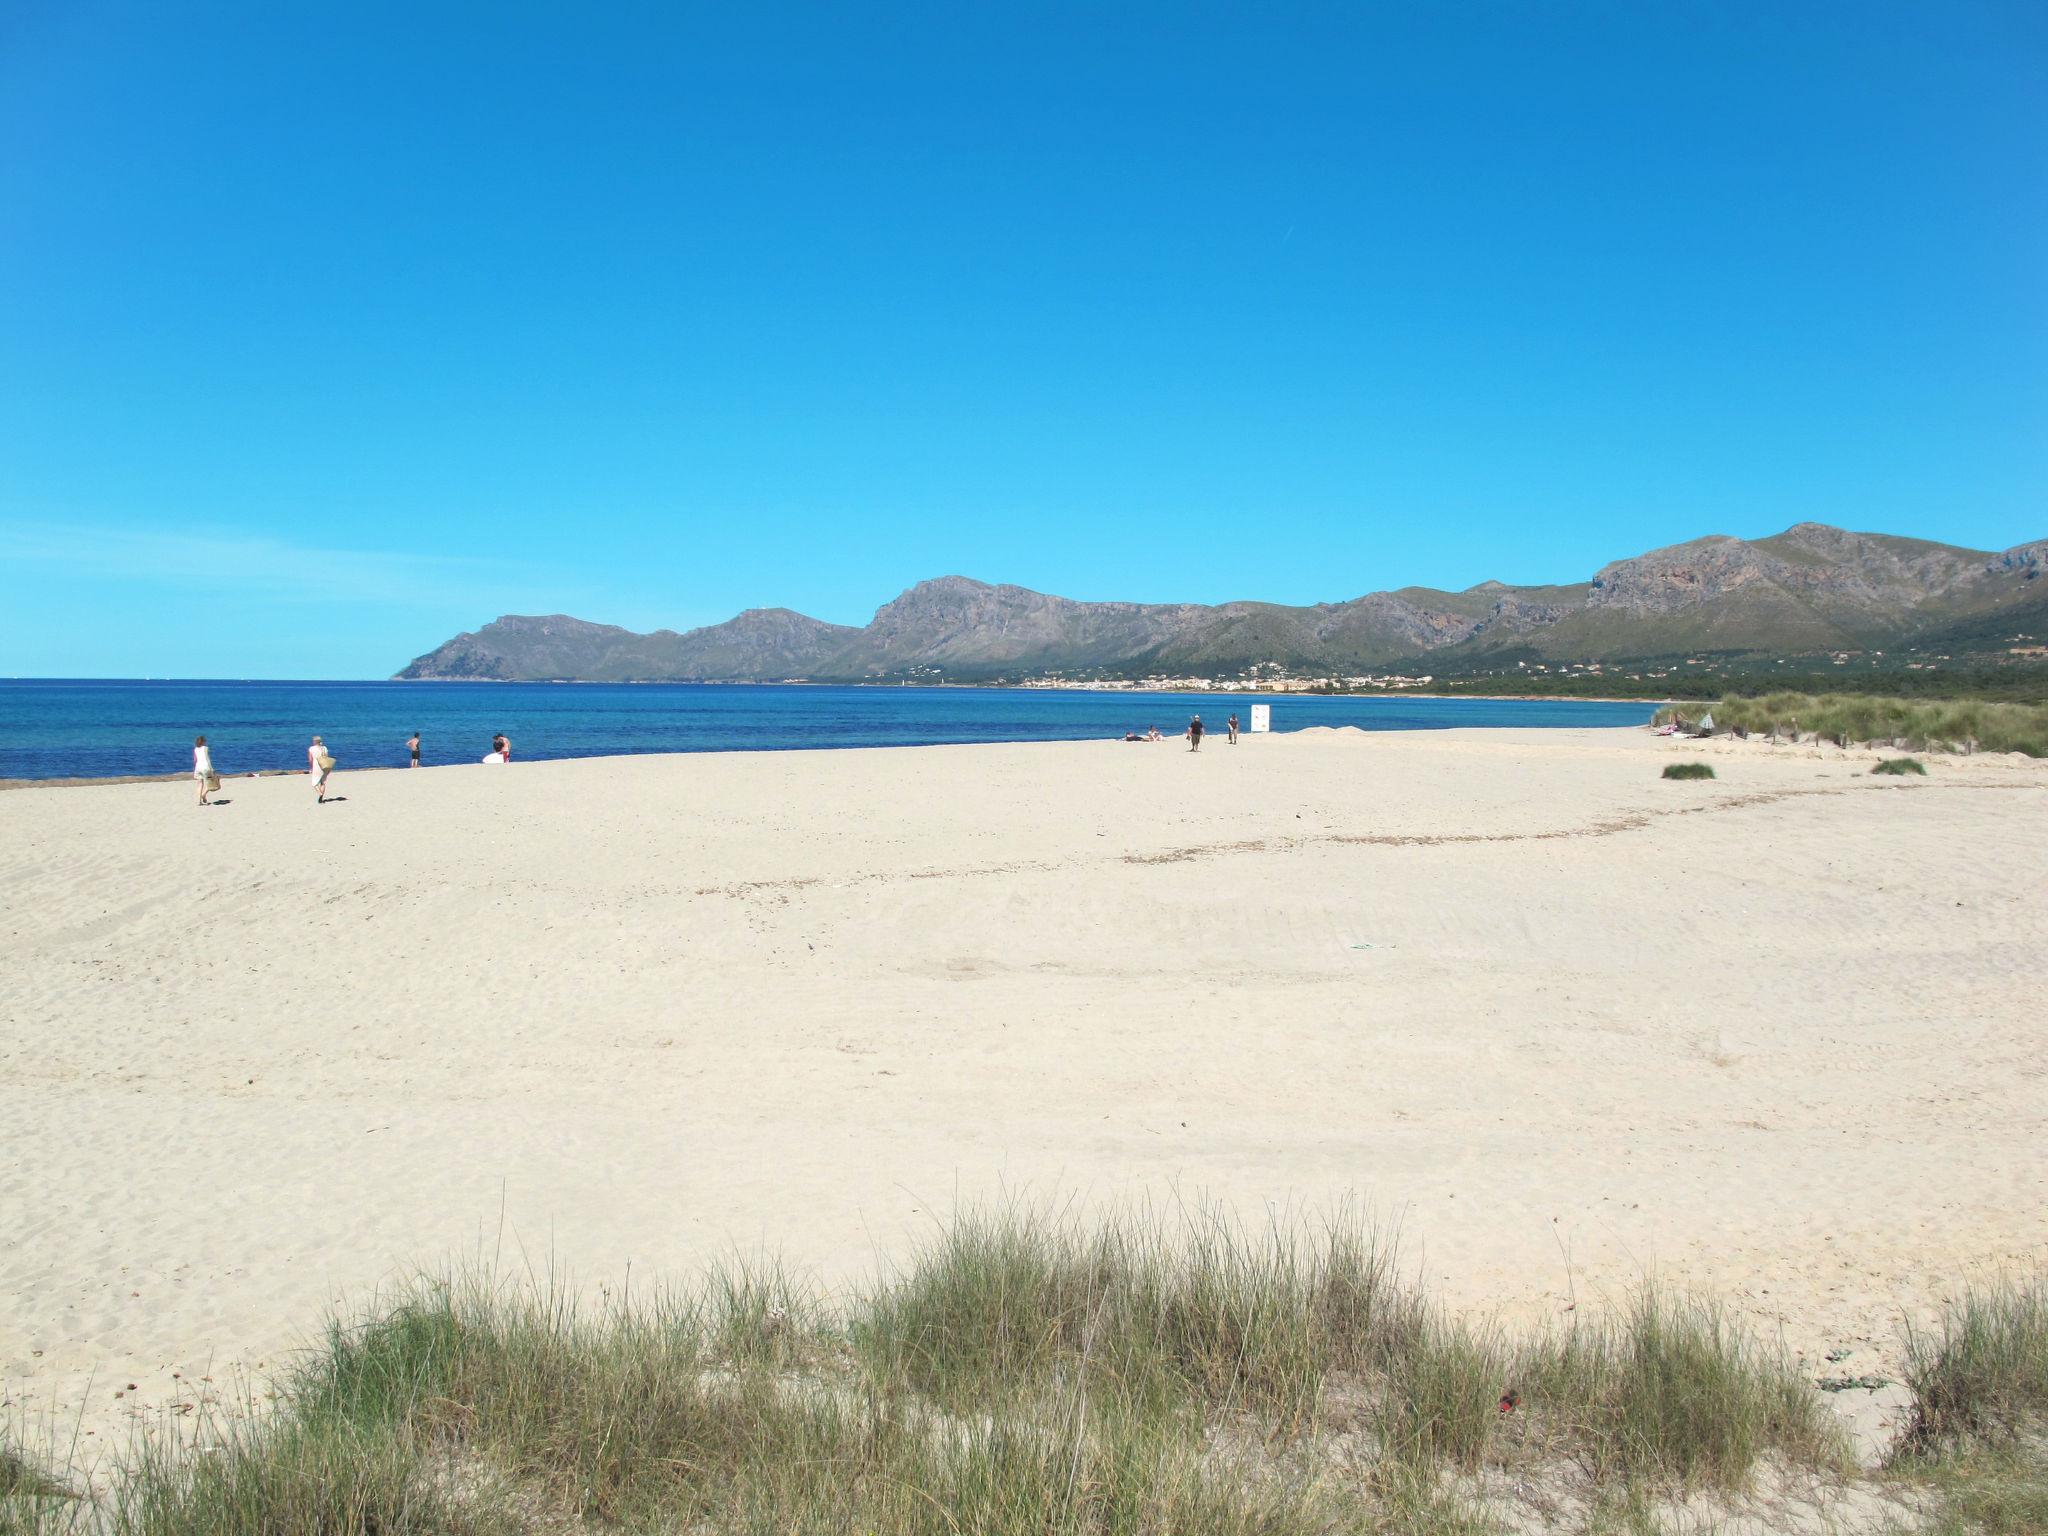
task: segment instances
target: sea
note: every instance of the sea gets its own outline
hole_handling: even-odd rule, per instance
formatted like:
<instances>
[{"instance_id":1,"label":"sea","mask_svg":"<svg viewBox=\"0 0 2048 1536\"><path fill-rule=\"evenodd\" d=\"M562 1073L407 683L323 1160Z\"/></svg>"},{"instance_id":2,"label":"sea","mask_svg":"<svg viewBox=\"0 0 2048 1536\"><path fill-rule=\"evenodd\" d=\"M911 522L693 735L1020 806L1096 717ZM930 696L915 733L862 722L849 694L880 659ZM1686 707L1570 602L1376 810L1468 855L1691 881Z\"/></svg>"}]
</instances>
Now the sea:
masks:
<instances>
[{"instance_id":1,"label":"sea","mask_svg":"<svg viewBox=\"0 0 2048 1536\"><path fill-rule=\"evenodd\" d=\"M204 732L222 773L303 768L309 738L319 732L341 770L405 765L407 736L417 730L426 765L479 762L498 733L510 737L514 761L632 754L1108 739L1154 726L1171 738L1197 713L1215 730L1235 711L1248 725L1253 702L1269 704L1276 733L1318 726L1356 726L1369 731L1493 727L1616 727L1647 723L1655 705L1596 701L1159 692L947 687L657 684L444 683L327 681L0 680L0 779L93 778L189 772L193 736Z\"/></svg>"}]
</instances>

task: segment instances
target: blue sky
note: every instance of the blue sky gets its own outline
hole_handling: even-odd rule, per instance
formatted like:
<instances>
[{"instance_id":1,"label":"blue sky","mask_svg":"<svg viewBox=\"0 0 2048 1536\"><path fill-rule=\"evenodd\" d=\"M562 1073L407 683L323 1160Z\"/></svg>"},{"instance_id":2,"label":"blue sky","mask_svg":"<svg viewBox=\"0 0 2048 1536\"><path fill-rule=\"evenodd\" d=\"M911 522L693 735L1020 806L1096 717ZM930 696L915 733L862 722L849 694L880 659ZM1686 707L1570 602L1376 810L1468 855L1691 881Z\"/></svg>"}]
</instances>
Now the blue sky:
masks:
<instances>
[{"instance_id":1,"label":"blue sky","mask_svg":"<svg viewBox=\"0 0 2048 1536\"><path fill-rule=\"evenodd\" d=\"M954 571L1087 598L1315 601L1397 585L1582 579L1605 560L1711 531L1760 536L1807 518L1998 548L2048 531L2048 5L2024 2L1291 5L229 5L0 0L0 675L376 676L497 613L561 611L642 628L694 626L761 604L857 623L915 579Z\"/></svg>"}]
</instances>

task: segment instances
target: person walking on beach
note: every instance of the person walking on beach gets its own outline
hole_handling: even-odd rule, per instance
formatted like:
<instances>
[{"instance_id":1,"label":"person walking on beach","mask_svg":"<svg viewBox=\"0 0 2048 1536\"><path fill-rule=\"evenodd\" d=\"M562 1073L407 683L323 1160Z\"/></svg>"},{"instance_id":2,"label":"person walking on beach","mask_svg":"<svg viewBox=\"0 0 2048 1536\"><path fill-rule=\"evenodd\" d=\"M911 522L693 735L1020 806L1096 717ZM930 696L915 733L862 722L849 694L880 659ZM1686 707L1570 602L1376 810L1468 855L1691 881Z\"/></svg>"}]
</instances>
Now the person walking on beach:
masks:
<instances>
[{"instance_id":1,"label":"person walking on beach","mask_svg":"<svg viewBox=\"0 0 2048 1536\"><path fill-rule=\"evenodd\" d=\"M410 767L416 769L421 766L420 747L420 732L416 729L409 738L407 743L410 759Z\"/></svg>"},{"instance_id":2,"label":"person walking on beach","mask_svg":"<svg viewBox=\"0 0 2048 1536\"><path fill-rule=\"evenodd\" d=\"M1234 746L1238 744L1240 727L1238 717L1233 713L1228 717L1227 726L1229 743Z\"/></svg>"},{"instance_id":3,"label":"person walking on beach","mask_svg":"<svg viewBox=\"0 0 2048 1536\"><path fill-rule=\"evenodd\" d=\"M193 752L193 773L197 790L197 803L203 807L211 804L208 797L211 790L217 783L206 737L202 734L196 737Z\"/></svg>"},{"instance_id":4,"label":"person walking on beach","mask_svg":"<svg viewBox=\"0 0 2048 1536\"><path fill-rule=\"evenodd\" d=\"M326 786L335 761L324 745L322 737L316 734L313 738L308 750L309 774L314 780L316 792L316 803L324 804Z\"/></svg>"},{"instance_id":5,"label":"person walking on beach","mask_svg":"<svg viewBox=\"0 0 2048 1536\"><path fill-rule=\"evenodd\" d=\"M1191 720L1187 732L1191 751L1199 752L1204 730L1200 715L1194 715Z\"/></svg>"}]
</instances>

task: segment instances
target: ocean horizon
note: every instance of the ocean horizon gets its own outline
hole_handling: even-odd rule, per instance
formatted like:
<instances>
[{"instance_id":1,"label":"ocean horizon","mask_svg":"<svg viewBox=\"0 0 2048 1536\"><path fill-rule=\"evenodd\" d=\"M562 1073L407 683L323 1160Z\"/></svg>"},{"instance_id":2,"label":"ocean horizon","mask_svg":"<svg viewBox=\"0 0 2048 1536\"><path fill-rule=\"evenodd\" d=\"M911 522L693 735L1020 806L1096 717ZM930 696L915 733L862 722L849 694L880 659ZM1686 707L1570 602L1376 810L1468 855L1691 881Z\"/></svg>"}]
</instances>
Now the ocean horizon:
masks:
<instances>
[{"instance_id":1,"label":"ocean horizon","mask_svg":"<svg viewBox=\"0 0 2048 1536\"><path fill-rule=\"evenodd\" d=\"M0 779L107 778L187 771L193 735L207 734L218 769L229 774L302 768L309 737L319 732L343 770L405 765L407 736L419 730L425 765L480 761L497 733L511 738L515 761L659 753L815 749L1105 739L1153 727L1177 737L1194 713L1219 732L1232 711L1248 725L1252 703L1271 705L1274 731L1348 725L1376 731L1493 727L1612 727L1645 723L1654 702L1381 696L825 684L138 680L0 680Z\"/></svg>"}]
</instances>

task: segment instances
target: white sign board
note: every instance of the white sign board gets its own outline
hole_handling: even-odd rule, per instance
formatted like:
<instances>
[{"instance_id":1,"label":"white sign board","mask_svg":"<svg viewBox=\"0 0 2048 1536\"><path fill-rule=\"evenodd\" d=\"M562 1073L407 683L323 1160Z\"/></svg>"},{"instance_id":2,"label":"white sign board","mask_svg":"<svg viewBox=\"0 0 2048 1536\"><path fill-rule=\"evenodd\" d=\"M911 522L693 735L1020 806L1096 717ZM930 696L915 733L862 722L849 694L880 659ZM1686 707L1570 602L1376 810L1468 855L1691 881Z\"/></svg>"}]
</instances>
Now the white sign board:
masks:
<instances>
[{"instance_id":1,"label":"white sign board","mask_svg":"<svg viewBox=\"0 0 2048 1536\"><path fill-rule=\"evenodd\" d=\"M1265 733L1271 731L1271 705L1261 703L1250 706L1250 732L1255 733Z\"/></svg>"}]
</instances>

